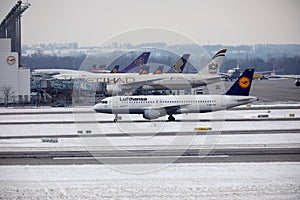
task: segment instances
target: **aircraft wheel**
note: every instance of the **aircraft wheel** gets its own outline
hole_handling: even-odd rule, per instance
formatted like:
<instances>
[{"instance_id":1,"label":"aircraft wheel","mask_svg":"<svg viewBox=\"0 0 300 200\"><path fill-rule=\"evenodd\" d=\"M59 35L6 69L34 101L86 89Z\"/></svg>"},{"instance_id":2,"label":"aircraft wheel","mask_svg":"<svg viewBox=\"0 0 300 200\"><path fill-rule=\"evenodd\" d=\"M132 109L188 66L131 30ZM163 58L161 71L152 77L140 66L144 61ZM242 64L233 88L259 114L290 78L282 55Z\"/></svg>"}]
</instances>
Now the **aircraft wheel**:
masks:
<instances>
[{"instance_id":1,"label":"aircraft wheel","mask_svg":"<svg viewBox=\"0 0 300 200\"><path fill-rule=\"evenodd\" d=\"M175 119L171 114L168 118L169 121L175 121Z\"/></svg>"}]
</instances>

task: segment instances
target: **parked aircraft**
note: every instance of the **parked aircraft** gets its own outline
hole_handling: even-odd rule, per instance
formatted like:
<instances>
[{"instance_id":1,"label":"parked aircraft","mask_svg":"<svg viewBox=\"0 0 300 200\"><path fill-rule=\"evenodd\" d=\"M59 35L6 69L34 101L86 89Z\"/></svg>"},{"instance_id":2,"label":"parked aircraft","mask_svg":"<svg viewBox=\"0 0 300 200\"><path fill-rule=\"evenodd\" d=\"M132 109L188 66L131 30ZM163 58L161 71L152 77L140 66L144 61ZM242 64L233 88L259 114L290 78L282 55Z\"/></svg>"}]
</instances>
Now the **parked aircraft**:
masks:
<instances>
[{"instance_id":1,"label":"parked aircraft","mask_svg":"<svg viewBox=\"0 0 300 200\"><path fill-rule=\"evenodd\" d=\"M284 71L282 70L284 69L277 70L273 69L272 71L259 71L254 73L253 78L256 79L265 79L275 77L276 72ZM220 73L226 78L230 80L234 80L238 78L239 77L241 73L241 69L238 63L237 67L229 69L227 72L228 73ZM267 75L267 74L271 74L272 75Z\"/></svg>"},{"instance_id":2,"label":"parked aircraft","mask_svg":"<svg viewBox=\"0 0 300 200\"><path fill-rule=\"evenodd\" d=\"M291 79L295 79L295 86L299 87L300 85L300 75L276 75L277 78L282 78Z\"/></svg>"},{"instance_id":3,"label":"parked aircraft","mask_svg":"<svg viewBox=\"0 0 300 200\"><path fill-rule=\"evenodd\" d=\"M103 113L115 114L115 121L117 121L117 114L142 114L145 119L153 120L166 115L169 115L168 120L173 121L176 119L172 115L187 113L202 113L222 110L249 103L257 100L258 97L248 96L250 91L254 69L246 69L236 82L232 86L226 93L225 95L173 95L141 96L119 96L109 97L102 100L101 103L96 104L93 108L96 112Z\"/></svg>"},{"instance_id":4,"label":"parked aircraft","mask_svg":"<svg viewBox=\"0 0 300 200\"><path fill-rule=\"evenodd\" d=\"M217 52L209 62L199 73L193 74L170 73L141 75L134 73L124 73L96 74L70 74L68 75L62 74L54 76L55 78L64 80L67 79L82 79L88 82L103 82L107 83L107 95L114 95L122 93L132 93L139 88L144 87L149 87L149 85L152 89L161 90L166 89L170 90L174 89L190 87L198 87L220 81L222 77L218 73L226 52L226 48Z\"/></svg>"},{"instance_id":5,"label":"parked aircraft","mask_svg":"<svg viewBox=\"0 0 300 200\"><path fill-rule=\"evenodd\" d=\"M187 63L188 59L190 55L191 54L185 54L179 58L176 62L166 73L183 73L183 71ZM142 66L140 70L139 74L146 75L144 74L149 74L149 72L150 66L146 65L148 66ZM162 74L164 66L162 65L161 65L152 73L155 74Z\"/></svg>"}]
</instances>

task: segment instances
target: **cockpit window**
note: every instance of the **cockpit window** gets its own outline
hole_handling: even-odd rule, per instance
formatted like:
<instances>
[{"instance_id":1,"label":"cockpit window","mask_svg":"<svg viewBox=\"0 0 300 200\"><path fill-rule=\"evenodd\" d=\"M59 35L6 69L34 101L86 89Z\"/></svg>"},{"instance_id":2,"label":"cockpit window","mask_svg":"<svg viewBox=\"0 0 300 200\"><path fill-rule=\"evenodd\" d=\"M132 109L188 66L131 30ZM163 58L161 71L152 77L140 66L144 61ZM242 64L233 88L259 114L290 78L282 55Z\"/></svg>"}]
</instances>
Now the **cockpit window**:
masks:
<instances>
[{"instance_id":1,"label":"cockpit window","mask_svg":"<svg viewBox=\"0 0 300 200\"><path fill-rule=\"evenodd\" d=\"M107 104L109 102L105 101L101 101L102 104Z\"/></svg>"}]
</instances>

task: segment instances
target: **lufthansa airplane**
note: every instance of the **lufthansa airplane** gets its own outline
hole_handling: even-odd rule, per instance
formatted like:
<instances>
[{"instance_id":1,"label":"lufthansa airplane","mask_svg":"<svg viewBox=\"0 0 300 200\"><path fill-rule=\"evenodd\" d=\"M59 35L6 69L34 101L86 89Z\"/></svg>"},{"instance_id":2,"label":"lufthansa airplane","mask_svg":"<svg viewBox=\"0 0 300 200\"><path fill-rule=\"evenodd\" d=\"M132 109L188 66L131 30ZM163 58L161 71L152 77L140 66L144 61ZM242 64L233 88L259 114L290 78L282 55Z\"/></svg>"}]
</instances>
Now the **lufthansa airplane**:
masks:
<instances>
[{"instance_id":1,"label":"lufthansa airplane","mask_svg":"<svg viewBox=\"0 0 300 200\"><path fill-rule=\"evenodd\" d=\"M109 97L104 99L93 107L96 112L103 113L115 114L115 121L117 121L117 114L142 114L145 119L152 120L169 114L168 121L174 121L175 119L172 115L187 113L202 113L222 110L249 103L258 100L257 97L249 96L254 70L255 69L246 69L239 78L224 95L168 95L146 96L119 96Z\"/></svg>"}]
</instances>

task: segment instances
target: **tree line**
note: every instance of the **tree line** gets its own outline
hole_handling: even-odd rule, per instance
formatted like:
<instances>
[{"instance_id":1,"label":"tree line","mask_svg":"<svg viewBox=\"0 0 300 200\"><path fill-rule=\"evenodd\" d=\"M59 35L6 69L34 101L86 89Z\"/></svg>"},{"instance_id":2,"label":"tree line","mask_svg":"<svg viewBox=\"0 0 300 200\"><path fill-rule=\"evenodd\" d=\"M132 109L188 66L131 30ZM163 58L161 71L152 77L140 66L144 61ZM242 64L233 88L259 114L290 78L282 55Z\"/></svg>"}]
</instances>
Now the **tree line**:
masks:
<instances>
[{"instance_id":1,"label":"tree line","mask_svg":"<svg viewBox=\"0 0 300 200\"><path fill-rule=\"evenodd\" d=\"M254 68L258 71L272 71L273 69L278 70L285 69L279 74L300 74L300 56L288 57L283 57L269 58L265 60L257 57L257 58L232 59L225 58L221 68L221 71L225 72L229 69L237 66L238 64L242 69L247 68ZM21 64L26 67L30 67L31 70L38 69L57 69L55 68L64 69L72 69L76 70L79 69L82 63L86 57L86 55L76 56L77 57L69 56L64 56L64 57L48 55L33 54L29 56L22 56L21 60ZM171 63L172 59L167 59L170 63L163 63L171 66L175 63ZM105 64L103 63L98 63L98 65Z\"/></svg>"}]
</instances>

